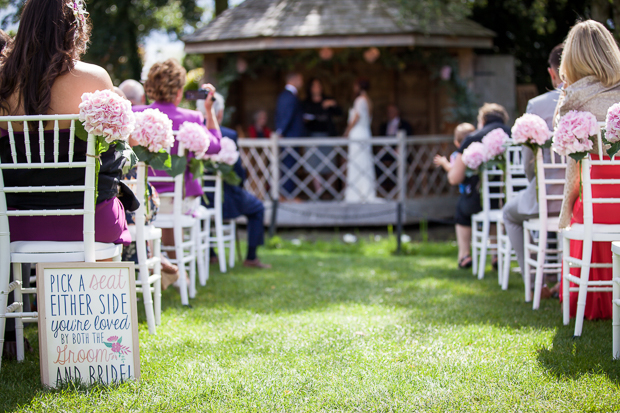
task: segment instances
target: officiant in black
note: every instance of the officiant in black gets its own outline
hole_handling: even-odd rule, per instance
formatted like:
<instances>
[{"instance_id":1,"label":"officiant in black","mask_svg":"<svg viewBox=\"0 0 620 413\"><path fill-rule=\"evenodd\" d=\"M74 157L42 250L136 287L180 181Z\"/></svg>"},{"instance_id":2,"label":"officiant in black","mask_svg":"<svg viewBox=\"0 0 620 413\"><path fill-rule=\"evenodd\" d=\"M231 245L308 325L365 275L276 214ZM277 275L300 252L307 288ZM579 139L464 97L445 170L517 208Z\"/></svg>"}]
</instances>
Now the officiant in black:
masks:
<instances>
[{"instance_id":1,"label":"officiant in black","mask_svg":"<svg viewBox=\"0 0 620 413\"><path fill-rule=\"evenodd\" d=\"M306 96L303 106L303 118L309 137L322 138L336 136L336 130L333 118L342 115L342 109L339 107L334 99L325 95L322 81L317 78L312 78L307 85ZM318 146L317 151L308 158L308 165L310 170L314 170L324 178L334 172L330 166L336 167L336 157L328 158L333 149L331 146ZM315 176L313 183L315 193L321 193L321 182Z\"/></svg>"}]
</instances>

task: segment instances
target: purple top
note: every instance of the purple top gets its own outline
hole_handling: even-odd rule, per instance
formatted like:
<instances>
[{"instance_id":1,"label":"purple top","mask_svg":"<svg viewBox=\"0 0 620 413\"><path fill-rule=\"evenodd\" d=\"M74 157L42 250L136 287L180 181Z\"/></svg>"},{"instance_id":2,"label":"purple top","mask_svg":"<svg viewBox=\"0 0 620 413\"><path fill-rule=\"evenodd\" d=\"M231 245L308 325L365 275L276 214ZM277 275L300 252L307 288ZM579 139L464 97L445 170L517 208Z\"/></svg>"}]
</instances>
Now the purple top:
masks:
<instances>
[{"instance_id":1,"label":"purple top","mask_svg":"<svg viewBox=\"0 0 620 413\"><path fill-rule=\"evenodd\" d=\"M172 103L156 101L150 105L140 105L131 107L134 112L141 112L148 108L157 109L168 116L172 120L173 126L173 130L177 131L185 121L197 123L204 125L204 118L200 112L178 107ZM202 186L199 179L193 179L193 175L189 171L189 165L185 173L185 196L202 196ZM221 134L217 129L208 129L205 127L210 140L210 144L206 154L215 154L219 152L221 148L220 144ZM159 193L173 192L174 188L174 183L166 183L158 182L153 184ZM169 176L165 171L154 171L149 168L149 176ZM170 152L172 154L178 154L178 143L176 140ZM193 154L187 153L188 160L192 158Z\"/></svg>"}]
</instances>

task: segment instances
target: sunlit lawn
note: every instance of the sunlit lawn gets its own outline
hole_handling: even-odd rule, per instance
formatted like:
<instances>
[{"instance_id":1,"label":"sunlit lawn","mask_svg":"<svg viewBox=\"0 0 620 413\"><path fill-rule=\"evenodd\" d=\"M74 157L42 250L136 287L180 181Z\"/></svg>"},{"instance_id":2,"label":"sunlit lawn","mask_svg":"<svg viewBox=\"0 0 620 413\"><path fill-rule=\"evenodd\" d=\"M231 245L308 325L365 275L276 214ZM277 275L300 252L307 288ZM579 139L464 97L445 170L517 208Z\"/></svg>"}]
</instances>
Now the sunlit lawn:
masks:
<instances>
[{"instance_id":1,"label":"sunlit lawn","mask_svg":"<svg viewBox=\"0 0 620 413\"><path fill-rule=\"evenodd\" d=\"M176 291L167 289L162 323L155 336L149 336L141 310L140 341L142 381L115 386L47 391L40 386L38 352L30 353L23 364L3 361L0 376L0 409L10 411L233 411L288 412L343 411L350 412L435 411L620 411L620 363L611 361L611 321L586 322L581 340L572 339L572 326L563 327L558 300L546 300L536 312L523 302L522 281L514 274L507 292L499 290L496 273L489 269L485 280L477 281L469 271L456 270L455 248L449 244L410 244L407 256L392 256L390 244L386 240L348 245L332 242L293 244L289 242L273 242L274 248L261 252L264 259L275 266L267 272L239 268L222 275L213 267L208 286L200 288L192 309L181 308ZM36 328L28 328L27 335L34 347L38 348Z\"/></svg>"}]
</instances>

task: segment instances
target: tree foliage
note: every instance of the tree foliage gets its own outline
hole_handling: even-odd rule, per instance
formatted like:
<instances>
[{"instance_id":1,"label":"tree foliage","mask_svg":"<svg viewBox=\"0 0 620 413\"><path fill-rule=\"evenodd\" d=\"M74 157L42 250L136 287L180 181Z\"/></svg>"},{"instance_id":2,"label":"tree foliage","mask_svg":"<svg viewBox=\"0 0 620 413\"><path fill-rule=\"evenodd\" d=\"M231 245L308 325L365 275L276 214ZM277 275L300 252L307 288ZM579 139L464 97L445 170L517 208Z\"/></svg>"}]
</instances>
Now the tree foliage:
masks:
<instances>
[{"instance_id":1,"label":"tree foliage","mask_svg":"<svg viewBox=\"0 0 620 413\"><path fill-rule=\"evenodd\" d=\"M180 35L189 27L193 27L200 21L203 11L197 4L196 0L97 0L88 2L87 7L93 27L89 49L83 60L106 68L116 84L125 79L129 78L140 79L142 67L142 54L139 45L152 30L162 30ZM24 0L0 0L0 7L13 6L16 12L6 16L2 23L5 28L8 23L19 21L19 11L24 4Z\"/></svg>"}]
</instances>

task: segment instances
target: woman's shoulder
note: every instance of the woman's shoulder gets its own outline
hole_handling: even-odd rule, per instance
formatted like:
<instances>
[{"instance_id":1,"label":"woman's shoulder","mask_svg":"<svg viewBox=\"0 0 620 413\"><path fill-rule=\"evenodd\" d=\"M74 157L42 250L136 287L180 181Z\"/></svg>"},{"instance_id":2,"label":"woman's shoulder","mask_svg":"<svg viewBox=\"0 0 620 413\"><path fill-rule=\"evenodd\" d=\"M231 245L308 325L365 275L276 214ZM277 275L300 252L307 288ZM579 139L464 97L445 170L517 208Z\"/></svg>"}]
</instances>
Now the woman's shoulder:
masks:
<instances>
[{"instance_id":1,"label":"woman's shoulder","mask_svg":"<svg viewBox=\"0 0 620 413\"><path fill-rule=\"evenodd\" d=\"M77 62L74 68L56 79L52 87L52 96L49 110L53 113L78 113L82 94L92 92L99 90L112 89L113 85L109 75L104 69L98 66L81 62Z\"/></svg>"},{"instance_id":2,"label":"woman's shoulder","mask_svg":"<svg viewBox=\"0 0 620 413\"><path fill-rule=\"evenodd\" d=\"M200 123L205 119L203 117L200 111L194 110L178 107L177 106L177 110L179 114L183 119L185 121Z\"/></svg>"}]
</instances>

